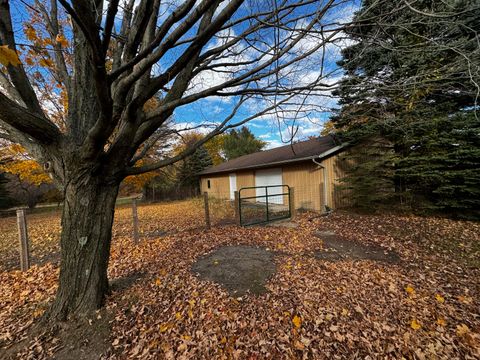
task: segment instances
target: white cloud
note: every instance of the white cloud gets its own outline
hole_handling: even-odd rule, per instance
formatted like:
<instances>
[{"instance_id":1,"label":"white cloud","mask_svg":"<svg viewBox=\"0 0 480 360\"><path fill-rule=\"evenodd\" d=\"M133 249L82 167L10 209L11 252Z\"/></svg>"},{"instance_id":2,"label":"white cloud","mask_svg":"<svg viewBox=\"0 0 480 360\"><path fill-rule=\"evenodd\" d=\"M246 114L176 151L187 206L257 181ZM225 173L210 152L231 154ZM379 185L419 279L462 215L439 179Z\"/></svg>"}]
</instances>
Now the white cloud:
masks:
<instances>
[{"instance_id":1,"label":"white cloud","mask_svg":"<svg viewBox=\"0 0 480 360\"><path fill-rule=\"evenodd\" d=\"M280 142L282 141L276 140L269 140L271 141L267 141L267 144L265 148L266 150L279 147L286 145L287 144Z\"/></svg>"}]
</instances>

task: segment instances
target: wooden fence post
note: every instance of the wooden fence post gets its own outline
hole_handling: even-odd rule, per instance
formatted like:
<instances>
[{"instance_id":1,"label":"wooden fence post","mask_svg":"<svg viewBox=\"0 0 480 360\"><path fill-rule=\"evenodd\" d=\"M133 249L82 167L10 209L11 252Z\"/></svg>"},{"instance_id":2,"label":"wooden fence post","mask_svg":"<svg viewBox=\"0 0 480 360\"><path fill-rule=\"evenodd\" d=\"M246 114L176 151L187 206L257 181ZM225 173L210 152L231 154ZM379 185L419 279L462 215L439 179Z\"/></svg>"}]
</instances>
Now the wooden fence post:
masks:
<instances>
[{"instance_id":1,"label":"wooden fence post","mask_svg":"<svg viewBox=\"0 0 480 360\"><path fill-rule=\"evenodd\" d=\"M134 243L137 244L139 243L138 221L137 203L137 199L133 199L132 202L132 207L133 227L133 231Z\"/></svg>"},{"instance_id":2,"label":"wooden fence post","mask_svg":"<svg viewBox=\"0 0 480 360\"><path fill-rule=\"evenodd\" d=\"M290 209L290 217L292 221L296 216L295 197L295 189L294 187L290 187L289 203Z\"/></svg>"},{"instance_id":3,"label":"wooden fence post","mask_svg":"<svg viewBox=\"0 0 480 360\"><path fill-rule=\"evenodd\" d=\"M208 192L204 192L204 202L205 218L206 228L209 229L211 228L210 216L208 200Z\"/></svg>"},{"instance_id":4,"label":"wooden fence post","mask_svg":"<svg viewBox=\"0 0 480 360\"><path fill-rule=\"evenodd\" d=\"M234 204L235 218L235 222L237 225L241 225L240 222L240 202L239 193L240 192L236 191L234 193Z\"/></svg>"},{"instance_id":5,"label":"wooden fence post","mask_svg":"<svg viewBox=\"0 0 480 360\"><path fill-rule=\"evenodd\" d=\"M17 217L17 221L19 234L20 252L20 263L21 271L27 271L30 266L30 259L29 246L27 226L25 215L25 209L20 209L16 211Z\"/></svg>"}]
</instances>

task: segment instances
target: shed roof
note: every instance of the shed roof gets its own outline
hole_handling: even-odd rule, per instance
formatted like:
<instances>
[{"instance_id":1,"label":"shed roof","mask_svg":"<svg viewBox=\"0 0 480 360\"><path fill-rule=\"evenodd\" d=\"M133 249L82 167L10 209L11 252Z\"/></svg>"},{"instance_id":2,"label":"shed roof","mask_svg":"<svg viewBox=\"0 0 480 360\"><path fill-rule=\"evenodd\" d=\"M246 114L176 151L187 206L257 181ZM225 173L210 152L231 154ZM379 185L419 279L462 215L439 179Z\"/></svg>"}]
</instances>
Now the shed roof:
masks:
<instances>
[{"instance_id":1,"label":"shed roof","mask_svg":"<svg viewBox=\"0 0 480 360\"><path fill-rule=\"evenodd\" d=\"M260 168L268 167L303 161L315 158L322 158L330 156L345 147L341 144L333 136L329 135L320 137L283 146L242 156L212 167L206 169L199 174L204 175L235 171L240 170Z\"/></svg>"}]
</instances>

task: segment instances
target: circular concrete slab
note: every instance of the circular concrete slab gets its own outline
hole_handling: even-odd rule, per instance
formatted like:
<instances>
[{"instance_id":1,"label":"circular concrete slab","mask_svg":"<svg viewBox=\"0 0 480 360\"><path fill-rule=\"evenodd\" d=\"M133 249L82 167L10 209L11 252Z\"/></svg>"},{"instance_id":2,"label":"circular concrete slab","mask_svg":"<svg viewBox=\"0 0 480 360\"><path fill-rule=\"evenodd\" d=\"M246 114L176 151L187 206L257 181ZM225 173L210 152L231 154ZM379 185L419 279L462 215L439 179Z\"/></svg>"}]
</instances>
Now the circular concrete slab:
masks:
<instances>
[{"instance_id":1,"label":"circular concrete slab","mask_svg":"<svg viewBox=\"0 0 480 360\"><path fill-rule=\"evenodd\" d=\"M273 259L274 255L265 249L249 246L225 246L217 249L211 253L198 259L192 267L192 271L198 274L200 278L218 283L226 288L232 296L241 296L247 293L260 294L267 292L265 285L268 280L275 272L275 264Z\"/></svg>"}]
</instances>

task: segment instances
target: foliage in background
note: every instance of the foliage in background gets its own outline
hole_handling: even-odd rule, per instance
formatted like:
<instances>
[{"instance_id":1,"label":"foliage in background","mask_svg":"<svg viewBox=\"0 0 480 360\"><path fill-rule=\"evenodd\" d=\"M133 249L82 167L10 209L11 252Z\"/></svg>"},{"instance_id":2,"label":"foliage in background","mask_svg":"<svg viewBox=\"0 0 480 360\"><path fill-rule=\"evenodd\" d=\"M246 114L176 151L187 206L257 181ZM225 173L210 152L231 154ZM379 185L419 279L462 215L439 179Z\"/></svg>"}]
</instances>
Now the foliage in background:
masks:
<instances>
[{"instance_id":1,"label":"foliage in background","mask_svg":"<svg viewBox=\"0 0 480 360\"><path fill-rule=\"evenodd\" d=\"M342 108L332 119L336 129L347 142L362 145L362 161L353 164L343 185L350 189L349 195L360 207L372 209L382 204L402 204L410 208L425 210L437 210L463 216L472 216L472 212L480 207L479 191L479 142L478 120L475 110L480 80L480 54L478 40L473 30L480 27L480 16L473 1L438 2L426 1L415 1L414 7L405 7L399 11L394 11L399 5L394 2L382 2L366 1L354 19L354 25L347 32L354 44L342 50L343 58L339 64L345 71L345 76L335 94L339 96ZM382 27L366 22L373 16L381 19ZM380 138L385 146L377 146Z\"/></svg>"},{"instance_id":2,"label":"foliage in background","mask_svg":"<svg viewBox=\"0 0 480 360\"><path fill-rule=\"evenodd\" d=\"M203 145L208 152L212 160L212 165L216 166L224 162L225 161L224 152L224 144L226 136L225 134L221 134L211 139Z\"/></svg>"},{"instance_id":3,"label":"foliage in background","mask_svg":"<svg viewBox=\"0 0 480 360\"><path fill-rule=\"evenodd\" d=\"M414 136L407 139L406 145L412 149L407 156L399 159L397 174L405 183L406 189L412 193L415 201L434 209L440 209L448 213L461 214L465 217L480 218L480 122L472 112L460 112L450 117L440 117L424 123L413 123L411 131Z\"/></svg>"},{"instance_id":4,"label":"foliage in background","mask_svg":"<svg viewBox=\"0 0 480 360\"><path fill-rule=\"evenodd\" d=\"M39 201L52 201L57 202L61 196L58 191L54 191L52 186L45 186L46 184L51 185L53 181L37 162L29 156L24 148L17 144L11 144L0 147L0 156L3 160L0 166L0 171L13 175L7 176L8 184L7 186L14 195L16 202L31 207L35 206ZM155 171L141 174L129 176L125 178L122 184L122 193L127 194L138 193L142 191L143 187L151 181L157 174ZM138 161L137 167L145 164L146 160L142 159Z\"/></svg>"},{"instance_id":5,"label":"foliage in background","mask_svg":"<svg viewBox=\"0 0 480 360\"><path fill-rule=\"evenodd\" d=\"M32 184L38 186L44 183L51 183L52 181L48 175L36 161L30 157L22 146L17 144L12 144L14 145L6 146L0 149L0 155L3 160L3 164L0 164L0 171L6 172L18 177L20 181Z\"/></svg>"},{"instance_id":6,"label":"foliage in background","mask_svg":"<svg viewBox=\"0 0 480 360\"><path fill-rule=\"evenodd\" d=\"M3 143L0 149L0 157L2 160L0 164L0 172L5 172L4 176L5 182L4 186L10 198L8 206L19 205L25 205L31 208L35 207L39 202L57 202L61 201L62 195L53 185L52 180L39 164L35 160L31 158L23 147L17 144L13 144Z\"/></svg>"},{"instance_id":7,"label":"foliage in background","mask_svg":"<svg viewBox=\"0 0 480 360\"><path fill-rule=\"evenodd\" d=\"M223 149L227 160L231 160L238 157L260 151L266 146L265 142L256 138L255 136L247 127L243 126L240 130L233 129L225 136L224 141L224 145Z\"/></svg>"},{"instance_id":8,"label":"foliage in background","mask_svg":"<svg viewBox=\"0 0 480 360\"><path fill-rule=\"evenodd\" d=\"M224 141L226 136L224 133L213 138L206 142L203 146L208 152L211 159L213 165L217 165L225 161L224 152ZM181 138L173 147L173 154L177 155L179 154L194 143L202 139L204 135L197 131L193 130L181 134Z\"/></svg>"},{"instance_id":9,"label":"foliage in background","mask_svg":"<svg viewBox=\"0 0 480 360\"><path fill-rule=\"evenodd\" d=\"M11 202L8 192L6 189L6 185L7 181L5 178L4 174L0 174L0 209L8 208L10 206Z\"/></svg>"},{"instance_id":10,"label":"foliage in background","mask_svg":"<svg viewBox=\"0 0 480 360\"><path fill-rule=\"evenodd\" d=\"M63 199L63 194L55 187L53 183L42 183L38 185L25 181L20 180L19 176L6 173L5 176L7 180L6 187L12 201L11 206L27 206L32 209L40 203L60 203Z\"/></svg>"},{"instance_id":11,"label":"foliage in background","mask_svg":"<svg viewBox=\"0 0 480 360\"><path fill-rule=\"evenodd\" d=\"M217 165L227 160L244 155L259 151L267 144L256 138L254 134L246 127L242 127L239 131L233 130L225 134L220 135L211 139L203 145L199 147L194 154L181 161L179 166L171 166L167 168L161 173L156 174L155 178L147 184L149 185L144 189L147 198L152 200L169 199L181 199L197 195L199 194L199 184L200 178L198 174L203 170L213 165ZM200 132L193 130L182 134L180 139L173 147L172 151L173 155L177 155L196 142L200 140L203 136Z\"/></svg>"},{"instance_id":12,"label":"foliage in background","mask_svg":"<svg viewBox=\"0 0 480 360\"><path fill-rule=\"evenodd\" d=\"M157 172L151 171L153 172L149 172L136 175L132 175L125 178L121 184L122 192L125 192L129 194L134 193L140 193L144 187L158 175ZM142 166L145 162L143 159L138 161L138 166Z\"/></svg>"},{"instance_id":13,"label":"foliage in background","mask_svg":"<svg viewBox=\"0 0 480 360\"><path fill-rule=\"evenodd\" d=\"M185 159L180 166L180 169L177 178L178 186L183 187L188 187L192 188L199 189L199 182L200 178L199 173L209 167L213 164L212 159L209 153L205 147L201 146L190 156Z\"/></svg>"}]
</instances>

